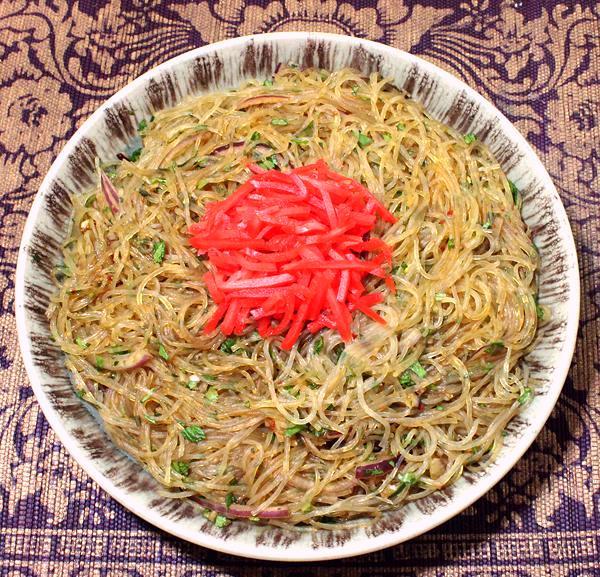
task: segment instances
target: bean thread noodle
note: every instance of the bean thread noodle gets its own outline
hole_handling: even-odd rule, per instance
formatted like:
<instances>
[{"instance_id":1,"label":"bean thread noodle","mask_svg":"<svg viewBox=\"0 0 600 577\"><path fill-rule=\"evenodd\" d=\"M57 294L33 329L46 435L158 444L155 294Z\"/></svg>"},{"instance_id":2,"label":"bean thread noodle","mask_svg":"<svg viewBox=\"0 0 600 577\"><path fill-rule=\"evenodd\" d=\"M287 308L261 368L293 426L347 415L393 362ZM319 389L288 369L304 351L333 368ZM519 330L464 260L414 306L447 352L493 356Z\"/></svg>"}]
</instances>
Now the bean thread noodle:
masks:
<instances>
[{"instance_id":1,"label":"bean thread noodle","mask_svg":"<svg viewBox=\"0 0 600 577\"><path fill-rule=\"evenodd\" d=\"M118 196L109 203L100 188L73 197L74 215L72 232L64 247L64 265L57 270L58 287L48 311L52 335L63 351L78 394L96 408L112 440L137 461L175 498L195 497L211 511L210 518L243 517L284 527L307 525L325 529L352 520L363 522L450 485L467 470L478 471L498 455L506 426L533 394L522 359L533 343L542 309L536 303L539 257L520 214L520 198L489 151L471 135L464 136L430 118L420 105L376 75L365 78L348 68L334 73L285 67L269 82L251 81L239 89L201 95L160 113L139 126L144 147L130 158L104 168ZM356 312L351 325L356 338L345 346L336 331L304 332L289 353L279 349L280 336L262 340L254 330L234 339L201 332L214 309L201 278L207 267L188 244L187 228L201 218L206 203L223 199L249 178L248 161L285 170L323 158L335 170L364 184L399 219L393 226L378 222L377 234L393 248L395 295L379 279L370 278L369 290L383 292L385 301L373 307L386 319L385 327Z\"/></svg>"}]
</instances>

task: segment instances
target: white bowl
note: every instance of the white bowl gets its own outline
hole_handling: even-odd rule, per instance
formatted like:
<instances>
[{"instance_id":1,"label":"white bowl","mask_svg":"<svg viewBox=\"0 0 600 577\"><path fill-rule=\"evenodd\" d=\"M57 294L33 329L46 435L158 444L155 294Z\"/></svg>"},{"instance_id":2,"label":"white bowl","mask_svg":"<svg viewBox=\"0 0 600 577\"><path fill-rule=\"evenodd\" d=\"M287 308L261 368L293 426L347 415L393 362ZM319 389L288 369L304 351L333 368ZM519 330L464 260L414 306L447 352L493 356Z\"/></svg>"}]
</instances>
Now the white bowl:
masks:
<instances>
[{"instance_id":1,"label":"white bowl","mask_svg":"<svg viewBox=\"0 0 600 577\"><path fill-rule=\"evenodd\" d=\"M134 513L167 532L197 544L231 554L270 560L309 561L339 558L366 553L406 541L429 530L458 514L496 484L513 466L535 439L556 403L569 367L576 339L579 309L579 276L574 242L564 208L548 175L528 143L498 110L458 79L419 58L381 44L338 35L309 33L276 33L228 40L187 52L155 68L126 86L98 109L70 139L43 182L30 211L20 249L16 281L16 312L20 346L32 387L48 421L73 457L109 494ZM481 474L466 474L451 487L385 515L369 527L325 531L287 530L238 522L221 531L203 518L198 504L159 497L155 480L111 443L101 426L73 392L60 350L51 341L45 313L53 287L50 276L53 267L61 261L61 243L66 236L71 212L69 195L89 189L95 181L94 158L113 159L116 153L131 147L138 121L159 109L173 105L188 95L236 86L246 79L269 77L279 63L290 63L334 69L351 66L366 74L376 70L423 103L431 115L465 133L473 132L488 145L523 195L523 217L532 229L541 254L540 300L551 309L551 321L540 328L536 346L525 360L540 387L532 403L510 425L506 445L498 459Z\"/></svg>"}]
</instances>

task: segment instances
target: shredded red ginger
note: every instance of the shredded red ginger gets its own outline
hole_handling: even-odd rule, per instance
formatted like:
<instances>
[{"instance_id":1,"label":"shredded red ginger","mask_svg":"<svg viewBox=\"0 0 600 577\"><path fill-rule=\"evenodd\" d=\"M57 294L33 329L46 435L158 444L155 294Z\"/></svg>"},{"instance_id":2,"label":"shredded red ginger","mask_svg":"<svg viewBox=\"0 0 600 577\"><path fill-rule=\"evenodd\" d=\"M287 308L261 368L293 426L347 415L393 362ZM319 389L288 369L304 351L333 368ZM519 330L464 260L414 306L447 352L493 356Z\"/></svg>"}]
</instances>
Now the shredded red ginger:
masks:
<instances>
[{"instance_id":1,"label":"shredded red ginger","mask_svg":"<svg viewBox=\"0 0 600 577\"><path fill-rule=\"evenodd\" d=\"M332 171L323 160L313 164L297 168L288 173L264 169L252 164L248 166L254 175L225 200L208 204L203 219L190 227L190 244L207 257L211 268L204 276L207 290L218 307L203 329L208 335L218 327L224 335L242 334L249 325L254 325L263 338L286 333L280 348L290 350L305 327L313 334L325 327L337 330L346 343L352 340L351 326L352 312L359 311L383 325L385 321L372 307L384 299L381 292L366 293L364 282L369 274L383 279L391 291L396 287L388 273L392 261L390 246L371 234L378 217L391 224L397 220L367 189L354 180Z\"/></svg>"}]
</instances>

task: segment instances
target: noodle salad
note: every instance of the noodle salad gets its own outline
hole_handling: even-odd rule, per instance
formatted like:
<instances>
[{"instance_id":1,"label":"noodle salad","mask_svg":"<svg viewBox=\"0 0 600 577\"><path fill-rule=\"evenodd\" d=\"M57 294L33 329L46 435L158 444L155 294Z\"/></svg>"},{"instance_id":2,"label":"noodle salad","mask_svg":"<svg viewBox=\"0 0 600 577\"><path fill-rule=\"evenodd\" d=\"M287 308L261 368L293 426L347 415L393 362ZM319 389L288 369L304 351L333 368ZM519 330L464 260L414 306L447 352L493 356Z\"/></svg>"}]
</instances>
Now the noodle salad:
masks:
<instances>
[{"instance_id":1,"label":"noodle salad","mask_svg":"<svg viewBox=\"0 0 600 577\"><path fill-rule=\"evenodd\" d=\"M285 527L332 528L349 521L364 522L452 484L467 470L476 471L494 459L501 448L508 423L532 397L535 389L521 360L533 344L538 324L547 312L537 304L538 253L520 213L521 197L486 147L472 134L463 135L429 117L422 106L375 74L366 79L348 68L334 73L285 67L266 82L251 81L238 89L199 95L140 123L141 146L111 165L98 166L99 184L87 194L73 196L73 229L64 246L64 264L56 269L57 289L48 311L52 335L64 352L77 394L96 409L113 441L158 480L171 498L194 498L219 528L238 518Z\"/></svg>"}]
</instances>

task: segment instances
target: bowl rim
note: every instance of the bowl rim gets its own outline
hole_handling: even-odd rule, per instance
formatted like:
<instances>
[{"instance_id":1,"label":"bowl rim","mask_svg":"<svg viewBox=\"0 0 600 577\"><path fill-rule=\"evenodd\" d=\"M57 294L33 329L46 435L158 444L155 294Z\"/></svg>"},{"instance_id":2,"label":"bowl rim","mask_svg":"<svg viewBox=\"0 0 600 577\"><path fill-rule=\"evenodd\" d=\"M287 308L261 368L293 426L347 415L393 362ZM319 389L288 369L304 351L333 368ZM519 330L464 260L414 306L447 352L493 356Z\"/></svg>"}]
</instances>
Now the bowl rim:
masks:
<instances>
[{"instance_id":1,"label":"bowl rim","mask_svg":"<svg viewBox=\"0 0 600 577\"><path fill-rule=\"evenodd\" d=\"M261 560L310 562L332 560L366 554L410 540L437 527L456 516L483 496L512 470L537 437L555 406L567 376L576 344L580 309L580 275L574 239L563 203L546 169L529 143L506 117L489 101L459 78L420 57L394 47L370 40L330 33L298 31L246 35L223 40L186 51L153 67L130 82L101 104L71 136L55 159L34 197L21 238L15 277L15 314L20 351L32 389L47 420L69 454L99 486L124 507L152 525L183 540L227 554ZM528 428L528 432L513 448L510 461L504 467L496 467L474 484L472 494L460 499L451 500L432 521L402 536L395 532L386 532L369 538L351 539L340 546L303 549L302 554L293 554L285 547L266 545L260 548L236 539L224 540L205 533L186 534L180 529L177 522L163 517L144 505L130 500L128 491L116 485L100 471L63 425L63 420L46 395L32 357L31 343L26 321L25 294L25 274L28 266L27 243L31 237L42 206L43 193L54 180L77 145L108 107L116 103L152 78L176 65L232 47L243 46L251 42L260 43L274 41L282 44L287 40L311 40L324 41L333 45L345 44L363 48L368 52L378 51L403 60L437 76L447 83L455 84L473 101L492 111L499 121L501 129L517 142L526 162L540 178L540 184L560 201L554 205L561 230L567 230L566 248L573 258L569 275L569 300L574 310L569 315L564 329L565 345L546 395L545 409Z\"/></svg>"}]
</instances>

